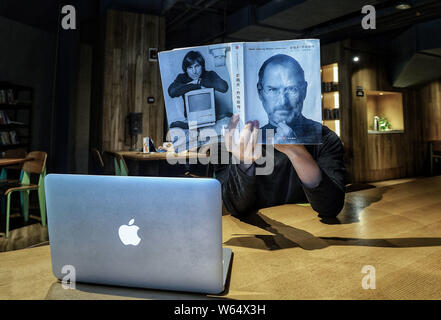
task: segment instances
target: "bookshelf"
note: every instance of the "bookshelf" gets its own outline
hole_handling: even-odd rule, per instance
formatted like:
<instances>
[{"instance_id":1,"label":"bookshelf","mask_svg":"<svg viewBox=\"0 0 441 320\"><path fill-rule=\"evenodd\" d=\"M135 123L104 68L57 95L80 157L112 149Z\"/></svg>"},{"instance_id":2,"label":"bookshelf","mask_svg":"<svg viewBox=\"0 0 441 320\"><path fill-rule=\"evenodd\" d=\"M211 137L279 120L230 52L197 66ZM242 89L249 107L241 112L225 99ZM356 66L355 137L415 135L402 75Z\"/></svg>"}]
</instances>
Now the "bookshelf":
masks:
<instances>
[{"instance_id":1,"label":"bookshelf","mask_svg":"<svg viewBox=\"0 0 441 320\"><path fill-rule=\"evenodd\" d=\"M332 64L321 66L322 90L322 124L325 125L339 136L340 136L340 100L339 85L338 72L339 72L337 62Z\"/></svg>"},{"instance_id":2,"label":"bookshelf","mask_svg":"<svg viewBox=\"0 0 441 320\"><path fill-rule=\"evenodd\" d=\"M28 153L30 150L31 126L33 99L33 89L30 87L22 86L4 82L0 82L0 151L3 155L7 150L21 148L25 149Z\"/></svg>"}]
</instances>

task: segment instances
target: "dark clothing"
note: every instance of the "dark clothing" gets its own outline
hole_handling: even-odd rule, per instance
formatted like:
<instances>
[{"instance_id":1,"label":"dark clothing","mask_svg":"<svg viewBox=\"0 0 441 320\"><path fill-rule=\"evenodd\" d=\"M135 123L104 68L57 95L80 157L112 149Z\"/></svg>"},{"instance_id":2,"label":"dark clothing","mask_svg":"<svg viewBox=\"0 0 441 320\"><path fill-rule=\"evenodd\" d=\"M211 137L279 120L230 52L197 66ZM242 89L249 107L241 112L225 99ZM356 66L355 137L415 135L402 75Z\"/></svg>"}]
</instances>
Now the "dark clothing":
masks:
<instances>
[{"instance_id":1,"label":"dark clothing","mask_svg":"<svg viewBox=\"0 0 441 320\"><path fill-rule=\"evenodd\" d=\"M187 117L185 105L185 101L184 96L187 92L200 89L203 87L208 88L213 88L218 91L224 93L228 91L228 83L219 77L216 72L212 71L203 71L201 75L199 84L189 84L193 79L190 78L187 73L182 73L177 76L173 83L169 86L168 90L168 94L173 98L177 97L182 96L184 103L184 116Z\"/></svg>"},{"instance_id":2,"label":"dark clothing","mask_svg":"<svg viewBox=\"0 0 441 320\"><path fill-rule=\"evenodd\" d=\"M337 135L327 127L323 126L322 135L323 144L319 145L305 145L306 149L312 156L321 170L322 180L316 188L308 188L302 184L292 164L286 155L274 149L274 171L269 175L257 175L249 176L240 169L239 165L232 164L219 167L216 173L216 178L222 183L222 195L224 204L228 211L234 215L245 215L251 213L255 213L258 209L273 206L292 203L302 203L309 202L314 210L322 217L335 217L341 210L344 204L345 190L344 176L345 170L343 157L344 153L341 142ZM257 167L260 165L252 164Z\"/></svg>"},{"instance_id":3,"label":"dark clothing","mask_svg":"<svg viewBox=\"0 0 441 320\"><path fill-rule=\"evenodd\" d=\"M292 128L292 129L296 137L287 137L287 141L281 143L290 143L291 140L293 144L317 144L321 143L322 133L322 125L318 122L311 120L307 118L302 115L300 119L296 119L293 123L287 125ZM274 135L277 131L277 127L273 126L273 125L269 123L260 129L262 129L262 143L266 143L266 129L274 129Z\"/></svg>"}]
</instances>

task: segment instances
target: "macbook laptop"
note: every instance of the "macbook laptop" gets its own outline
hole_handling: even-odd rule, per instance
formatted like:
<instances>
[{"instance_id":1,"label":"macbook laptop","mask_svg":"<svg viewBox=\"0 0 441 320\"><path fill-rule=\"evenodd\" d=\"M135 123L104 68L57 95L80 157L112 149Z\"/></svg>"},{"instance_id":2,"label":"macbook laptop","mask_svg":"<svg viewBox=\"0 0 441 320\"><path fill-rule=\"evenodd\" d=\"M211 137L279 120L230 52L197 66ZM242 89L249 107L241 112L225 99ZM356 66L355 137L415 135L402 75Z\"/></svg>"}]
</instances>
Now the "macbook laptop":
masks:
<instances>
[{"instance_id":1,"label":"macbook laptop","mask_svg":"<svg viewBox=\"0 0 441 320\"><path fill-rule=\"evenodd\" d=\"M176 178L48 174L45 179L45 185L49 235L53 273L60 280L67 275L63 273L74 268L76 281L100 284L215 294L223 293L232 253L230 249L222 248L221 184L215 179L199 178Z\"/></svg>"}]
</instances>

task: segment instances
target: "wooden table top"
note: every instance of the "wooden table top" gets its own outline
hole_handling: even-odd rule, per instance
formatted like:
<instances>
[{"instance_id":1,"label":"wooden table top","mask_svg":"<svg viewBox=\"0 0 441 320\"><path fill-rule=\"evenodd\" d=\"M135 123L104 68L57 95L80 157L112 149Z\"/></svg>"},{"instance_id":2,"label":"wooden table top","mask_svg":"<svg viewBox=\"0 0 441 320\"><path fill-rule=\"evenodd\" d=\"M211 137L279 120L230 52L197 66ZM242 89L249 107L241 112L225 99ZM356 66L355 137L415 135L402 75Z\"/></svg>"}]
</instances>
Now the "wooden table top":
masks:
<instances>
[{"instance_id":1,"label":"wooden table top","mask_svg":"<svg viewBox=\"0 0 441 320\"><path fill-rule=\"evenodd\" d=\"M251 219L240 220L230 215L222 215L223 231L223 245L232 249L234 253L231 273L226 294L218 298L247 299L441 299L441 177L432 177L401 184L365 190L347 194L344 209L336 219L321 220L309 206L287 205L263 209ZM213 296L78 284L76 290L64 290L52 274L49 245L35 248L0 253L0 299L168 299L181 298L196 299L213 298ZM365 265L375 267L376 289L366 289L362 287Z\"/></svg>"},{"instance_id":2,"label":"wooden table top","mask_svg":"<svg viewBox=\"0 0 441 320\"><path fill-rule=\"evenodd\" d=\"M176 160L183 159L195 159L197 158L202 159L206 159L207 155L202 153L192 152L187 152L189 151L179 153L167 152L156 152L146 153L135 151L111 151L117 153L127 158L140 161L153 160L163 160L172 159Z\"/></svg>"},{"instance_id":3,"label":"wooden table top","mask_svg":"<svg viewBox=\"0 0 441 320\"><path fill-rule=\"evenodd\" d=\"M12 165L21 164L27 161L29 161L33 159L31 158L0 158L0 166L8 166Z\"/></svg>"}]
</instances>

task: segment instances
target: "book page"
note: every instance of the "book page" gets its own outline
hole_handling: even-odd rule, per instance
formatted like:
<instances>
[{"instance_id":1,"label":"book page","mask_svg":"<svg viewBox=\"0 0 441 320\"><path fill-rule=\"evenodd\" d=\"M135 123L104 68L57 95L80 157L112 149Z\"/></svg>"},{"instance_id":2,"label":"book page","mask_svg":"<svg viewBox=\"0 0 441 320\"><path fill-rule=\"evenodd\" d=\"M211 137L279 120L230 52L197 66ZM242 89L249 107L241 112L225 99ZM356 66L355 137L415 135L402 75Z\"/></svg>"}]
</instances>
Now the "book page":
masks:
<instances>
[{"instance_id":1,"label":"book page","mask_svg":"<svg viewBox=\"0 0 441 320\"><path fill-rule=\"evenodd\" d=\"M321 124L322 118L321 97L320 56L320 45L319 40L313 39L311 40L298 40L248 43L244 44L245 76L245 121L258 120L262 131L262 143L289 144L321 144ZM274 130L274 139L270 141L266 138L265 130Z\"/></svg>"},{"instance_id":2,"label":"book page","mask_svg":"<svg viewBox=\"0 0 441 320\"><path fill-rule=\"evenodd\" d=\"M159 61L163 91L169 129L169 138L175 148L179 151L187 150L204 144L222 141L222 132L226 128L233 113L230 56L230 44L218 44L216 45L204 46L181 49L176 49L159 53Z\"/></svg>"}]
</instances>

